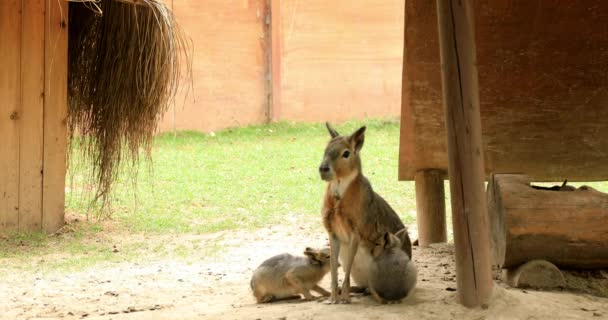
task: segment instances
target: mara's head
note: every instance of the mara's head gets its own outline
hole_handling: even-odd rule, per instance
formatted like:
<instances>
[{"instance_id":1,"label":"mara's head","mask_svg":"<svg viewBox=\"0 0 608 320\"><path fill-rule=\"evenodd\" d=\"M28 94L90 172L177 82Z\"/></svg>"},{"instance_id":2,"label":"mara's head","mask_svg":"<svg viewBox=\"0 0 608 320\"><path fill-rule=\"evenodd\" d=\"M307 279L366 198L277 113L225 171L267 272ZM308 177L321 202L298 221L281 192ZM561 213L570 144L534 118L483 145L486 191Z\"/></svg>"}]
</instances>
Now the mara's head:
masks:
<instances>
[{"instance_id":1,"label":"mara's head","mask_svg":"<svg viewBox=\"0 0 608 320\"><path fill-rule=\"evenodd\" d=\"M325 248L319 249L307 247L306 249L305 247L304 255L308 257L314 264L323 265L329 264L330 258L330 250L329 248Z\"/></svg>"},{"instance_id":2,"label":"mara's head","mask_svg":"<svg viewBox=\"0 0 608 320\"><path fill-rule=\"evenodd\" d=\"M398 236L393 234L389 232L386 232L374 242L374 246L372 249L371 254L373 257L377 257L384 252L392 249L401 247L401 241Z\"/></svg>"},{"instance_id":3,"label":"mara's head","mask_svg":"<svg viewBox=\"0 0 608 320\"><path fill-rule=\"evenodd\" d=\"M361 168L360 151L363 145L364 141L365 126L361 127L349 136L340 136L336 130L332 128L330 124L326 123L331 139L325 149L322 161L319 167L319 171L321 178L325 181L329 181L360 173Z\"/></svg>"}]
</instances>

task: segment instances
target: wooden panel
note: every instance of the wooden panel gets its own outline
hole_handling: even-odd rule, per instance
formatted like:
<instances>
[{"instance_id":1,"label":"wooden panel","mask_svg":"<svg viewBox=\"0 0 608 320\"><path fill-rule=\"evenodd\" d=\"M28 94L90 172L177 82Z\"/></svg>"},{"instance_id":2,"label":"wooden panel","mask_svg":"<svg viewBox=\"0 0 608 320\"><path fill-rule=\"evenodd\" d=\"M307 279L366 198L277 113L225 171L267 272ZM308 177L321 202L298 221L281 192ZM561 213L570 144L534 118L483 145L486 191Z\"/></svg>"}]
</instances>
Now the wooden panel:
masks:
<instances>
[{"instance_id":1,"label":"wooden panel","mask_svg":"<svg viewBox=\"0 0 608 320\"><path fill-rule=\"evenodd\" d=\"M486 172L524 172L536 181L560 181L567 178L572 181L608 180L608 170L605 161L608 150L608 140L599 138L608 135L608 107L608 51L606 47L608 40L608 2L601 0L593 0L581 2L531 0L480 0L475 3L477 50L477 62L479 74L482 127ZM406 45L404 91L402 118L411 128L411 134L401 134L400 179L413 179L416 170L426 168L447 169L447 154L441 97L440 69L435 6L434 1L414 0L406 1L405 40Z\"/></svg>"},{"instance_id":2,"label":"wooden panel","mask_svg":"<svg viewBox=\"0 0 608 320\"><path fill-rule=\"evenodd\" d=\"M66 1L45 1L46 5L45 30L45 73L44 96L44 144L43 157L44 161L43 176L43 229L47 232L54 232L63 226L64 220L66 153L66 145L67 141L66 128L67 102L67 55L68 41L67 32L68 6Z\"/></svg>"},{"instance_id":3,"label":"wooden panel","mask_svg":"<svg viewBox=\"0 0 608 320\"><path fill-rule=\"evenodd\" d=\"M265 123L268 102L265 87L264 26L265 0L173 0L175 18L193 42L193 87L185 101L183 96L177 99L175 110L171 110L165 116L160 129L166 131L175 127L184 130L200 130L209 131L232 126Z\"/></svg>"},{"instance_id":4,"label":"wooden panel","mask_svg":"<svg viewBox=\"0 0 608 320\"><path fill-rule=\"evenodd\" d=\"M19 132L20 90L20 64L21 42L21 0L2 0L0 4L0 71L0 118L0 230L17 230L19 222L19 200L18 196L19 186Z\"/></svg>"},{"instance_id":5,"label":"wooden panel","mask_svg":"<svg viewBox=\"0 0 608 320\"><path fill-rule=\"evenodd\" d=\"M348 119L381 116L396 116L400 114L404 0L378 1L356 1L342 0L336 1L314 0L307 1L289 0L281 0L282 38L283 61L281 66L282 74L282 92L281 115L282 119L304 121L343 121Z\"/></svg>"},{"instance_id":6,"label":"wooden panel","mask_svg":"<svg viewBox=\"0 0 608 320\"><path fill-rule=\"evenodd\" d=\"M43 135L44 56L44 0L23 0L22 14L23 18L22 27L21 88L22 103L20 117L20 134L19 195L19 229L25 231L41 230L42 220L42 157Z\"/></svg>"}]
</instances>

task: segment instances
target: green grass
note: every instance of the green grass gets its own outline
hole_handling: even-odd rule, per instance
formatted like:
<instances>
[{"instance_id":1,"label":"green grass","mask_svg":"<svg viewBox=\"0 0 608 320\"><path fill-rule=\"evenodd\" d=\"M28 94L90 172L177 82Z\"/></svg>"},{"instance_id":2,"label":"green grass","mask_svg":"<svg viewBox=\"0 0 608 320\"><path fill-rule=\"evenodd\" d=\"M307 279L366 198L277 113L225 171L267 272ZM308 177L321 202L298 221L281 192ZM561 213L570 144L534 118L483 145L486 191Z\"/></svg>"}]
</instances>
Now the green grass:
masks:
<instances>
[{"instance_id":1,"label":"green grass","mask_svg":"<svg viewBox=\"0 0 608 320\"><path fill-rule=\"evenodd\" d=\"M110 209L111 221L82 221L89 208L91 187L87 180L88 169L75 158L67 180L66 211L81 220L70 224L67 232L55 237L38 234L15 234L0 236L0 273L11 270L2 267L9 265L15 268L38 270L77 270L105 261L128 261L163 256L186 258L193 252L215 255L220 249L214 241L187 240L174 242L163 237L184 234L202 234L225 230L262 228L294 219L321 228L320 214L321 200L325 184L319 177L317 169L329 136L323 124L278 123L274 124L225 130L212 135L190 132L160 135L155 139L152 152L153 163L142 165L136 184L133 172L124 168L115 187ZM365 120L335 125L341 134L349 134L362 125L368 125L365 143L362 151L363 171L374 187L393 207L407 224L415 223L415 195L413 182L401 182L397 181L398 167L399 125L397 121L379 120ZM605 193L608 189L608 182L587 184ZM156 240L151 242L134 237L141 234L156 236ZM447 200L448 218L448 230L452 230L450 208ZM118 239L120 248L118 252L113 251ZM450 194L446 184L446 196Z\"/></svg>"},{"instance_id":2,"label":"green grass","mask_svg":"<svg viewBox=\"0 0 608 320\"><path fill-rule=\"evenodd\" d=\"M325 185L319 178L317 169L329 136L323 124L303 124L279 123L269 125L232 129L219 132L213 136L194 132L179 132L176 137L172 134L164 134L155 139L153 149L153 161L151 170L142 167L137 184L133 183L128 172L121 176L115 190L112 206L112 217L118 220L127 230L162 233L203 233L240 228L258 228L279 223L290 215L315 219L319 216L322 195ZM370 120L363 122L351 122L336 126L339 133L348 134L364 124L368 126L365 145L362 152L364 171L377 191L388 200L407 222L412 222L415 205L412 183L397 182L399 127L396 121ZM68 194L68 210L78 212L86 211L90 198L81 195L78 188ZM79 179L84 176L83 172L75 172L75 180Z\"/></svg>"},{"instance_id":3,"label":"green grass","mask_svg":"<svg viewBox=\"0 0 608 320\"><path fill-rule=\"evenodd\" d=\"M153 162L142 164L138 175L124 167L114 189L110 209L111 221L82 221L91 211L91 185L87 178L91 171L75 156L66 181L66 211L71 220L66 232L56 236L37 234L13 234L0 236L0 260L5 267L39 271L52 270L74 271L102 262L126 261L163 256L187 257L194 251L212 255L219 250L215 241L190 240L177 242L158 240L165 236L185 234L202 234L235 229L252 229L281 224L284 220L293 218L321 228L320 214L321 200L325 185L319 178L317 169L329 136L323 124L279 123L275 124L224 130L212 135L193 132L160 135L154 139L152 154ZM350 122L335 126L343 134L349 134L362 125L367 125L366 140L362 153L364 172L378 192L383 195L407 223L413 223L415 206L413 183L397 181L399 126L395 120L369 120ZM156 240L148 243L130 235L156 235ZM113 249L117 242L121 244L118 253ZM0 273L11 272L9 268L0 268Z\"/></svg>"}]
</instances>

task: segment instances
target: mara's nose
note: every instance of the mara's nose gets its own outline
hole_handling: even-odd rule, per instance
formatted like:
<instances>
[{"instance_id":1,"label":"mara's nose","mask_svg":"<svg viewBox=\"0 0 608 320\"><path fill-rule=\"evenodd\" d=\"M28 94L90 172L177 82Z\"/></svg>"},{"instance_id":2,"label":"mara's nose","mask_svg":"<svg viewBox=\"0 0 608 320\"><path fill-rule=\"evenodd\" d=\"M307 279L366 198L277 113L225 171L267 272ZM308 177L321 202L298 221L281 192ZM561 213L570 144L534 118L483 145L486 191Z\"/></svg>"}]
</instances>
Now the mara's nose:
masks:
<instances>
[{"instance_id":1,"label":"mara's nose","mask_svg":"<svg viewBox=\"0 0 608 320\"><path fill-rule=\"evenodd\" d=\"M319 168L319 171L322 173L326 173L330 171L330 170L329 166L323 165L322 164Z\"/></svg>"}]
</instances>

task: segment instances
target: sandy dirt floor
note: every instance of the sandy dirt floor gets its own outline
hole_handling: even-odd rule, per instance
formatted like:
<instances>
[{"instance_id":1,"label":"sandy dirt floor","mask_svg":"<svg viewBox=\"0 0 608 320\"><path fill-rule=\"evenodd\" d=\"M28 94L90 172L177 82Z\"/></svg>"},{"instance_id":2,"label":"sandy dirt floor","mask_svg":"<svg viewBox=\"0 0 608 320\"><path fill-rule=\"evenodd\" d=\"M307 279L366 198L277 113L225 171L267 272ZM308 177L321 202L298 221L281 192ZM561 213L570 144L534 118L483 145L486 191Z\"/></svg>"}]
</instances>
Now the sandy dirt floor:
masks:
<instances>
[{"instance_id":1,"label":"sandy dirt floor","mask_svg":"<svg viewBox=\"0 0 608 320\"><path fill-rule=\"evenodd\" d=\"M145 237L147 241L158 241L166 243L178 243L194 237L209 245L188 261L176 259L163 259L142 263L124 262L101 264L83 271L68 274L27 272L15 270L0 277L0 319L212 319L608 319L608 298L600 297L608 286L608 273L601 271L591 273L568 275L568 281L578 291L544 292L508 288L497 280L492 301L487 308L467 309L457 303L453 250L453 246L444 244L422 249L416 247L413 254L419 270L417 289L400 305L379 305L370 297L355 296L351 305L327 305L317 302L285 302L262 305L256 305L249 287L250 274L264 259L283 252L299 253L307 246L321 246L327 243L327 238L321 227L303 228L294 222L286 226L248 232L231 233L227 232L198 236L163 236ZM324 287L329 288L329 275L321 282Z\"/></svg>"}]
</instances>

